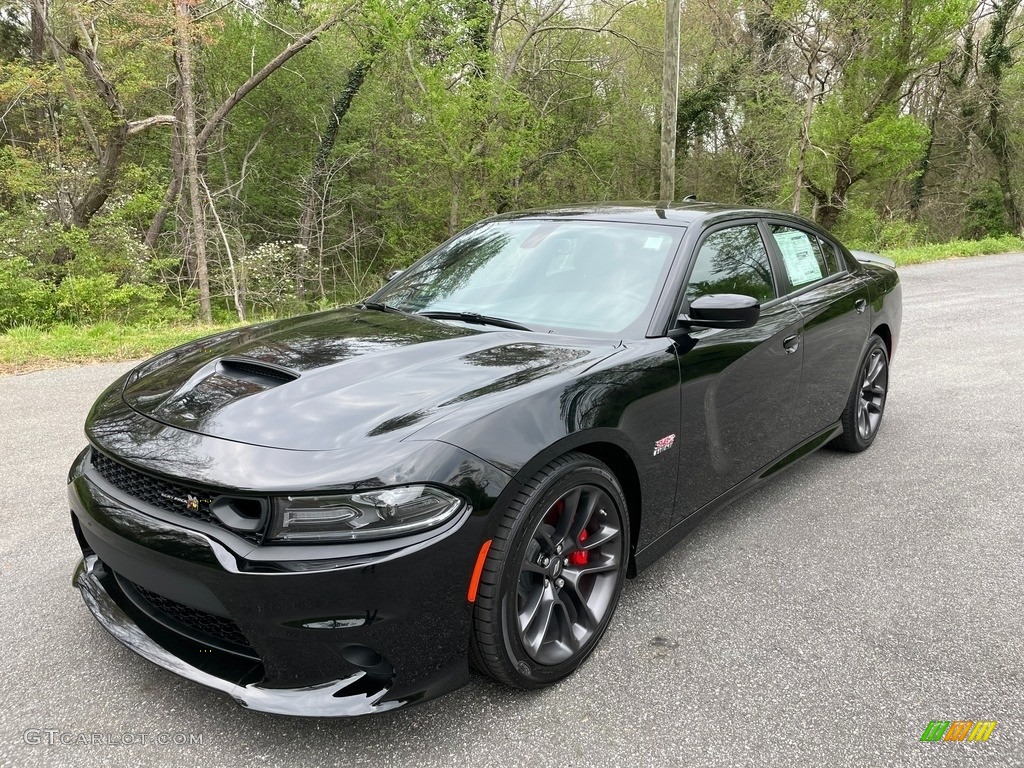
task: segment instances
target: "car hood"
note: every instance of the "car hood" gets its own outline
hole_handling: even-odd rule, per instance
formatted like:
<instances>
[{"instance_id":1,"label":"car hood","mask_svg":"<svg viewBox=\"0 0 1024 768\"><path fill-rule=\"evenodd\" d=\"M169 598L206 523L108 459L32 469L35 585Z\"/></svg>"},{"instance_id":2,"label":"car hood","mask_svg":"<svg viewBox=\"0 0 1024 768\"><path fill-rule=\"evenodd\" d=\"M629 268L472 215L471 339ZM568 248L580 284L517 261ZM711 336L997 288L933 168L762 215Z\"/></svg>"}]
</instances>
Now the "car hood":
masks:
<instances>
[{"instance_id":1,"label":"car hood","mask_svg":"<svg viewBox=\"0 0 1024 768\"><path fill-rule=\"evenodd\" d=\"M482 330L398 314L348 307L341 309L234 330L179 347L144 363L129 376L121 396L132 409L161 423L202 434L257 445L297 450L329 450L352 446L357 441L403 439L439 419L460 415L462 419L491 411L557 379L570 378L615 352L615 342L561 337L530 332Z\"/></svg>"}]
</instances>

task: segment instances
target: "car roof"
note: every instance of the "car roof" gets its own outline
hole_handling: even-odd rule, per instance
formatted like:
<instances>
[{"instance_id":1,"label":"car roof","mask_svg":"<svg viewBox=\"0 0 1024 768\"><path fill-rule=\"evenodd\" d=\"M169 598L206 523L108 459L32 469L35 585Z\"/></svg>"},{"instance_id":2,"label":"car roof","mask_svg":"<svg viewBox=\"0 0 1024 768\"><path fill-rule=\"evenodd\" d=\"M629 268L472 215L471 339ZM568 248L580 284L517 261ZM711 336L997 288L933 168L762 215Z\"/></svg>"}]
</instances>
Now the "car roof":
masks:
<instances>
[{"instance_id":1,"label":"car roof","mask_svg":"<svg viewBox=\"0 0 1024 768\"><path fill-rule=\"evenodd\" d=\"M748 216L761 217L785 218L807 224L813 224L805 219L784 212L760 208L754 208L699 201L685 201L664 206L651 202L626 202L596 203L533 209L495 216L490 220L540 219L563 218L568 219L668 225L685 227L695 223L710 220Z\"/></svg>"}]
</instances>

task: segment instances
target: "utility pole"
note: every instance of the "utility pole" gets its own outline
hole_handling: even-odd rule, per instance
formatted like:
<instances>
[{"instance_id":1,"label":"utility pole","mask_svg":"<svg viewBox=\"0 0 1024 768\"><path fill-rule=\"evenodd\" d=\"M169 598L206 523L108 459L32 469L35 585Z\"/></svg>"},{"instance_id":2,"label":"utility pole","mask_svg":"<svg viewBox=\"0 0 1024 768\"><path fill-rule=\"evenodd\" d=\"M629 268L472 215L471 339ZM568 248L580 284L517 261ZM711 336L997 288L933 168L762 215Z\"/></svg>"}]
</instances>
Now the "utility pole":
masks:
<instances>
[{"instance_id":1,"label":"utility pole","mask_svg":"<svg viewBox=\"0 0 1024 768\"><path fill-rule=\"evenodd\" d=\"M669 205L675 198L675 157L678 102L680 29L680 0L666 0L664 61L663 66L663 94L661 124L660 195L660 205Z\"/></svg>"}]
</instances>

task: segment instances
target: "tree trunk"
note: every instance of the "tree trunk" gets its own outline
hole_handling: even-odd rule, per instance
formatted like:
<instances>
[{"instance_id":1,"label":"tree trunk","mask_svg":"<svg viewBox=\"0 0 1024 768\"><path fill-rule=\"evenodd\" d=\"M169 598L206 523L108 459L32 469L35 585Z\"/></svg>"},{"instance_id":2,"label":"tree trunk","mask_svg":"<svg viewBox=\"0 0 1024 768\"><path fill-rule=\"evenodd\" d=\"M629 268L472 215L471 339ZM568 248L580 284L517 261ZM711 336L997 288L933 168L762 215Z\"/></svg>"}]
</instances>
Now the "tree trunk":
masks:
<instances>
[{"instance_id":1,"label":"tree trunk","mask_svg":"<svg viewBox=\"0 0 1024 768\"><path fill-rule=\"evenodd\" d=\"M926 177L931 166L935 142L935 133L945 91L940 85L936 94L928 120L929 136L924 154L918 166L918 172L912 183L909 204L910 220L915 222L919 220L921 207L926 187Z\"/></svg>"},{"instance_id":2,"label":"tree trunk","mask_svg":"<svg viewBox=\"0 0 1024 768\"><path fill-rule=\"evenodd\" d=\"M205 214L200 193L200 186L195 101L192 67L192 51L191 6L189 0L175 0L175 39L180 67L180 92L184 121L182 136L185 176L191 208L191 231L199 293L200 317L205 322L212 323L212 312L206 248Z\"/></svg>"},{"instance_id":3,"label":"tree trunk","mask_svg":"<svg viewBox=\"0 0 1024 768\"><path fill-rule=\"evenodd\" d=\"M835 226L840 216L846 209L847 196L851 187L859 180L860 176L852 174L849 166L852 152L851 147L847 146L841 149L836 159L836 172L831 192L827 192L808 180L807 187L815 199L814 218L824 228L831 231Z\"/></svg>"},{"instance_id":4,"label":"tree trunk","mask_svg":"<svg viewBox=\"0 0 1024 768\"><path fill-rule=\"evenodd\" d=\"M1004 152L997 156L999 183L1007 218L1013 229L1014 234L1021 235L1024 230L1024 225L1013 187L1011 175L1011 165L1008 151Z\"/></svg>"},{"instance_id":5,"label":"tree trunk","mask_svg":"<svg viewBox=\"0 0 1024 768\"><path fill-rule=\"evenodd\" d=\"M287 63L291 58L317 39L325 31L338 24L355 5L350 5L316 28L297 38L262 68L251 76L228 97L213 113L199 132L194 134L197 152L201 152L217 127L227 116L247 95L267 78ZM146 242L151 248L154 244L166 219L182 187L182 177L173 173L164 198L147 232ZM174 0L177 15L178 0Z\"/></svg>"},{"instance_id":6,"label":"tree trunk","mask_svg":"<svg viewBox=\"0 0 1024 768\"><path fill-rule=\"evenodd\" d=\"M204 179L201 179L205 196L221 237L229 265L230 276L232 284L232 294L239 321L245 322L246 314L242 287L242 280L234 260L229 239L218 214L214 200Z\"/></svg>"},{"instance_id":7,"label":"tree trunk","mask_svg":"<svg viewBox=\"0 0 1024 768\"><path fill-rule=\"evenodd\" d=\"M456 234L459 230L459 199L461 192L461 177L457 176L453 178L453 183L450 203L449 226L449 236Z\"/></svg>"},{"instance_id":8,"label":"tree trunk","mask_svg":"<svg viewBox=\"0 0 1024 768\"><path fill-rule=\"evenodd\" d=\"M820 226L830 231L834 228L839 218L845 207L843 199L836 195L833 195L823 200L819 199L817 209L817 214L816 219Z\"/></svg>"},{"instance_id":9,"label":"tree trunk","mask_svg":"<svg viewBox=\"0 0 1024 768\"><path fill-rule=\"evenodd\" d=\"M32 62L37 65L42 62L46 44L45 42L46 18L48 0L42 0L38 3L34 3L30 9L31 19L31 46L30 53Z\"/></svg>"},{"instance_id":10,"label":"tree trunk","mask_svg":"<svg viewBox=\"0 0 1024 768\"><path fill-rule=\"evenodd\" d=\"M184 161L182 149L182 128L184 121L184 115L181 108L183 103L180 91L180 77L175 89L175 113L177 120L171 139L170 151L171 157L171 181L159 208L148 229L145 238L145 243L148 248L155 248L156 242L162 230L165 221L182 187L184 172Z\"/></svg>"},{"instance_id":11,"label":"tree trunk","mask_svg":"<svg viewBox=\"0 0 1024 768\"><path fill-rule=\"evenodd\" d=\"M1021 234L1024 224L1017 201L1012 179L1012 170L1015 159L1015 152L1009 139L1004 117L1002 113L1002 102L999 92L1002 83L997 81L989 85L990 91L985 94L988 101L986 119L982 125L976 125L974 130L995 161L998 169L998 181L1001 191L1006 218L1016 234Z\"/></svg>"},{"instance_id":12,"label":"tree trunk","mask_svg":"<svg viewBox=\"0 0 1024 768\"><path fill-rule=\"evenodd\" d=\"M108 135L100 158L98 172L83 195L73 207L72 224L77 227L85 227L114 191L122 152L127 143L128 133L128 125L123 123L111 129Z\"/></svg>"},{"instance_id":13,"label":"tree trunk","mask_svg":"<svg viewBox=\"0 0 1024 768\"><path fill-rule=\"evenodd\" d=\"M32 64L38 66L42 64L46 49L46 26L47 0L32 4L30 10L30 55ZM37 147L42 146L48 123L50 119L49 107L46 102L42 102L33 109L32 127L28 130L33 144Z\"/></svg>"},{"instance_id":14,"label":"tree trunk","mask_svg":"<svg viewBox=\"0 0 1024 768\"><path fill-rule=\"evenodd\" d=\"M804 183L804 172L806 156L810 143L810 126L813 116L818 67L818 51L812 51L812 59L808 71L808 90L805 102L804 116L802 121L798 149L798 159L794 182L794 191L792 209L793 214L799 214L801 206L801 196Z\"/></svg>"}]
</instances>

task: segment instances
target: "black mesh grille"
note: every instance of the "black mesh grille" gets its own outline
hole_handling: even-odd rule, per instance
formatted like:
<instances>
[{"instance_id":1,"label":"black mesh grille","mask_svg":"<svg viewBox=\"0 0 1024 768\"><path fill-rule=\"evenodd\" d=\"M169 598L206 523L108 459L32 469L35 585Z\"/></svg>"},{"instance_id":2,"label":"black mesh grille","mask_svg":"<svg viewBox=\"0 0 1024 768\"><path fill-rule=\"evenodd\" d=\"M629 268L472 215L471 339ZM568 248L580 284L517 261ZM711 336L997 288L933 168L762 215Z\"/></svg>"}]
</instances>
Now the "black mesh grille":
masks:
<instances>
[{"instance_id":1,"label":"black mesh grille","mask_svg":"<svg viewBox=\"0 0 1024 768\"><path fill-rule=\"evenodd\" d=\"M231 532L255 544L259 544L262 538L262 532L236 531L225 527L210 510L213 493L201 489L184 486L164 481L137 471L119 463L94 450L92 454L92 464L101 476L109 483L130 496L180 516L212 524Z\"/></svg>"},{"instance_id":2,"label":"black mesh grille","mask_svg":"<svg viewBox=\"0 0 1024 768\"><path fill-rule=\"evenodd\" d=\"M185 605L150 591L119 576L147 602L152 609L200 634L205 635L217 641L225 642L255 656L255 652L238 626L231 619L214 615Z\"/></svg>"}]
</instances>

